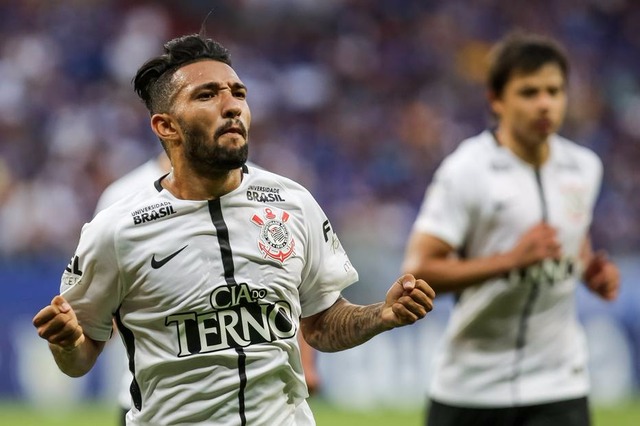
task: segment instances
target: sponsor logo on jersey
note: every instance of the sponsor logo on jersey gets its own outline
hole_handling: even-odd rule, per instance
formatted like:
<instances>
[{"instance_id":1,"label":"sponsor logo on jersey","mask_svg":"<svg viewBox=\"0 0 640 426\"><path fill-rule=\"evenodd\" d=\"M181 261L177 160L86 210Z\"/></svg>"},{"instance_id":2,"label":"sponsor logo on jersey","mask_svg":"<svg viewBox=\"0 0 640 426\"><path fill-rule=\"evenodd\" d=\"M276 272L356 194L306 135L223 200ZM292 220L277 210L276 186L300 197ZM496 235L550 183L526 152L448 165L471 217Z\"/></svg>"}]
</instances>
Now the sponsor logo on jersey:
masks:
<instances>
[{"instance_id":1,"label":"sponsor logo on jersey","mask_svg":"<svg viewBox=\"0 0 640 426\"><path fill-rule=\"evenodd\" d=\"M566 213L570 220L579 223L588 220L589 216L589 205L587 199L586 190L583 186L577 185L563 185L560 190L561 190L563 197L562 197Z\"/></svg>"},{"instance_id":2,"label":"sponsor logo on jersey","mask_svg":"<svg viewBox=\"0 0 640 426\"><path fill-rule=\"evenodd\" d=\"M74 255L71 259L64 272L62 278L62 283L67 286L73 286L77 284L80 280L83 274L79 267L79 259L77 255Z\"/></svg>"},{"instance_id":3,"label":"sponsor logo on jersey","mask_svg":"<svg viewBox=\"0 0 640 426\"><path fill-rule=\"evenodd\" d=\"M280 189L276 188L250 185L247 190L246 194L249 201L254 201L266 203L267 202L284 202L285 200L280 193Z\"/></svg>"},{"instance_id":4,"label":"sponsor logo on jersey","mask_svg":"<svg viewBox=\"0 0 640 426\"><path fill-rule=\"evenodd\" d=\"M153 269L159 269L176 256L182 251L188 247L188 245L185 245L185 246L181 248L169 255L162 258L160 258L156 259L155 253L152 257L151 261L151 265Z\"/></svg>"},{"instance_id":5,"label":"sponsor logo on jersey","mask_svg":"<svg viewBox=\"0 0 640 426\"><path fill-rule=\"evenodd\" d=\"M245 283L231 285L223 285L213 290L208 297L212 311L197 313L192 311L174 314L166 317L164 325L175 328L178 341L178 357L183 357L264 343L294 337L297 331L290 304L284 300L279 300L274 303L264 302L267 292L264 288L251 288Z\"/></svg>"},{"instance_id":6,"label":"sponsor logo on jersey","mask_svg":"<svg viewBox=\"0 0 640 426\"><path fill-rule=\"evenodd\" d=\"M508 162L503 160L495 160L490 163L490 167L492 171L497 172L505 172L510 171L512 165Z\"/></svg>"},{"instance_id":7,"label":"sponsor logo on jersey","mask_svg":"<svg viewBox=\"0 0 640 426\"><path fill-rule=\"evenodd\" d=\"M576 269L574 260L569 258L564 258L560 259L547 259L537 264L524 268L511 270L508 276L509 282L515 285L529 285L535 283L552 285L569 279L574 273Z\"/></svg>"},{"instance_id":8,"label":"sponsor logo on jersey","mask_svg":"<svg viewBox=\"0 0 640 426\"><path fill-rule=\"evenodd\" d=\"M325 242L329 244L333 253L335 254L340 251L344 253L344 251L336 233L332 229L332 228L328 219L323 222L322 226L322 230Z\"/></svg>"},{"instance_id":9,"label":"sponsor logo on jersey","mask_svg":"<svg viewBox=\"0 0 640 426\"><path fill-rule=\"evenodd\" d=\"M138 225L157 220L159 219L176 213L171 203L167 201L158 203L141 208L131 212L133 219L134 225Z\"/></svg>"},{"instance_id":10,"label":"sponsor logo on jersey","mask_svg":"<svg viewBox=\"0 0 640 426\"><path fill-rule=\"evenodd\" d=\"M275 260L282 263L294 253L295 241L286 223L290 217L288 213L283 210L278 217L271 208L265 208L261 215L254 214L251 219L251 222L260 227L258 246L264 257Z\"/></svg>"}]
</instances>

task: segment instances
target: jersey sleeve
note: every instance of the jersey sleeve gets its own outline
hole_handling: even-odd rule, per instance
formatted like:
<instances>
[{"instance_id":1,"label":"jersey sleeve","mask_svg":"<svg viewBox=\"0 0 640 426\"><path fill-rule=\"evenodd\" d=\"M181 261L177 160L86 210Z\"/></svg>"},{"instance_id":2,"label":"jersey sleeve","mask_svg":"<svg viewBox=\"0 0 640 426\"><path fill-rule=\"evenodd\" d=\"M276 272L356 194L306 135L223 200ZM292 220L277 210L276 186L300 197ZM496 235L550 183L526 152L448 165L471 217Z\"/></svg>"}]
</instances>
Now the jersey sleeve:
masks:
<instances>
[{"instance_id":1,"label":"jersey sleeve","mask_svg":"<svg viewBox=\"0 0 640 426\"><path fill-rule=\"evenodd\" d=\"M108 219L101 214L96 217L92 222L84 225L76 252L62 275L60 293L71 305L85 334L96 341L105 341L110 338L112 330L112 318L121 301L121 290L118 267L115 249L113 226L109 226Z\"/></svg>"},{"instance_id":2,"label":"jersey sleeve","mask_svg":"<svg viewBox=\"0 0 640 426\"><path fill-rule=\"evenodd\" d=\"M449 157L441 165L436 172L433 180L427 188L419 213L413 227L414 231L431 235L444 241L456 249L463 245L468 231L473 200L472 187L478 182L471 182L465 178L465 171L469 166L460 163L459 158Z\"/></svg>"},{"instance_id":3,"label":"jersey sleeve","mask_svg":"<svg viewBox=\"0 0 640 426\"><path fill-rule=\"evenodd\" d=\"M351 263L331 224L321 208L309 193L308 198L305 202L303 211L306 224L307 242L305 249L306 264L303 270L302 282L299 289L302 312L302 317L308 317L329 308L339 297L342 290L358 280L357 272Z\"/></svg>"},{"instance_id":4,"label":"jersey sleeve","mask_svg":"<svg viewBox=\"0 0 640 426\"><path fill-rule=\"evenodd\" d=\"M590 207L589 211L593 212L594 207L596 203L601 190L603 174L603 164L601 159L594 153L592 153L591 158L592 158L593 166L588 168L592 173L592 182L591 187L594 189L589 200Z\"/></svg>"}]
</instances>

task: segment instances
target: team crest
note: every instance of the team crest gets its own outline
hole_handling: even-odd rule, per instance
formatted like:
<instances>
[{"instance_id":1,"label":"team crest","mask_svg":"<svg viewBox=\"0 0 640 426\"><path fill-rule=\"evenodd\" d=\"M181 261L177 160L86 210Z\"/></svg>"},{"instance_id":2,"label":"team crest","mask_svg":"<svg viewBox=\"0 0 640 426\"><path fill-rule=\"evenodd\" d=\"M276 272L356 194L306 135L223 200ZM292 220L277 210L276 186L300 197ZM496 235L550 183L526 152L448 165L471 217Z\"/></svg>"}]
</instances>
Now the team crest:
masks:
<instances>
[{"instance_id":1,"label":"team crest","mask_svg":"<svg viewBox=\"0 0 640 426\"><path fill-rule=\"evenodd\" d=\"M281 264L294 253L295 242L289 229L286 223L290 217L288 213L283 211L279 217L273 212L271 208L265 208L263 212L262 217L256 214L251 219L252 223L262 228L260 229L258 245L264 257L279 261Z\"/></svg>"},{"instance_id":2,"label":"team crest","mask_svg":"<svg viewBox=\"0 0 640 426\"><path fill-rule=\"evenodd\" d=\"M585 189L578 185L564 185L561 189L565 205L566 212L568 216L572 221L581 222L587 220L588 216L588 205L585 194Z\"/></svg>"}]
</instances>

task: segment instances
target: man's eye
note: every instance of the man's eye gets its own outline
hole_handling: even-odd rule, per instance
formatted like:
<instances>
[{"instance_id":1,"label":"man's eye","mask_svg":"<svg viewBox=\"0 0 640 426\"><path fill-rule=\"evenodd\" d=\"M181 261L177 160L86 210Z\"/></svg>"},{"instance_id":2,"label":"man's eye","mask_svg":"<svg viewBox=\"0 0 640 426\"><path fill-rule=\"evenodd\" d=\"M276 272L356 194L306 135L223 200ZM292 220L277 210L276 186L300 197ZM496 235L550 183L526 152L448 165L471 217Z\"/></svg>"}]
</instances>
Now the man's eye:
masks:
<instances>
[{"instance_id":1,"label":"man's eye","mask_svg":"<svg viewBox=\"0 0 640 426\"><path fill-rule=\"evenodd\" d=\"M215 97L215 94L212 92L203 92L197 95L197 99L205 100L208 99Z\"/></svg>"},{"instance_id":2,"label":"man's eye","mask_svg":"<svg viewBox=\"0 0 640 426\"><path fill-rule=\"evenodd\" d=\"M246 99L246 92L236 92L234 95L236 98L241 99Z\"/></svg>"}]
</instances>

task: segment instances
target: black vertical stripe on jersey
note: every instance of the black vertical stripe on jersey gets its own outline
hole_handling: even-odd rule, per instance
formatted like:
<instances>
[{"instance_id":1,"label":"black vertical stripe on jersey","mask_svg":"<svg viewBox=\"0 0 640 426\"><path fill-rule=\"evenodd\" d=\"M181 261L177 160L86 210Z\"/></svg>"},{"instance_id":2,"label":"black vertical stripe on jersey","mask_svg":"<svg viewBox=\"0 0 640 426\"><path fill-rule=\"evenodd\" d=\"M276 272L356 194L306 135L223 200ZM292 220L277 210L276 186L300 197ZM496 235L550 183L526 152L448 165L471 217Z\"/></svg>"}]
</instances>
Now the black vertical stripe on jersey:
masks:
<instances>
[{"instance_id":1,"label":"black vertical stripe on jersey","mask_svg":"<svg viewBox=\"0 0 640 426\"><path fill-rule=\"evenodd\" d=\"M536 181L540 199L541 205L541 213L543 222L548 222L548 211L547 204L545 196L544 187L542 183L541 173L539 168L536 168L535 173Z\"/></svg>"},{"instance_id":2,"label":"black vertical stripe on jersey","mask_svg":"<svg viewBox=\"0 0 640 426\"><path fill-rule=\"evenodd\" d=\"M118 329L122 336L123 336L129 362L129 369L133 377L130 387L130 392L133 404L134 407L140 412L142 408L142 397L139 385L138 385L135 374L135 339L132 331L125 327L122 322L120 315L120 310L118 309L115 314L115 318Z\"/></svg>"},{"instance_id":3,"label":"black vertical stripe on jersey","mask_svg":"<svg viewBox=\"0 0 640 426\"><path fill-rule=\"evenodd\" d=\"M224 220L219 199L215 200L209 201L208 205L210 214L217 233L217 237L220 248L225 280L230 285L236 285L234 274L233 256L230 244L228 229Z\"/></svg>"},{"instance_id":4,"label":"black vertical stripe on jersey","mask_svg":"<svg viewBox=\"0 0 640 426\"><path fill-rule=\"evenodd\" d=\"M223 216L220 199L208 201L209 212L216 231L221 254L225 280L230 285L237 285L234 275L234 271L233 255L230 243L229 232ZM242 347L237 347L236 351L238 354L238 372L240 381L238 394L239 412L242 426L246 426L245 401L245 391L247 383L246 368L246 355Z\"/></svg>"},{"instance_id":5,"label":"black vertical stripe on jersey","mask_svg":"<svg viewBox=\"0 0 640 426\"><path fill-rule=\"evenodd\" d=\"M517 384L517 379L519 378L522 359L524 356L524 348L526 344L526 336L530 317L532 313L534 304L538 297L540 289L540 283L536 282L531 285L531 288L523 309L518 326L516 341L516 352L513 371L512 382L512 397L514 405L519 403L519 394ZM541 205L541 218L544 223L548 222L548 208L543 187L540 169L536 167L535 172L535 178Z\"/></svg>"},{"instance_id":6,"label":"black vertical stripe on jersey","mask_svg":"<svg viewBox=\"0 0 640 426\"><path fill-rule=\"evenodd\" d=\"M169 174L167 173L166 173L157 180L154 182L154 186L157 191L160 192L164 189L161 183L161 181Z\"/></svg>"}]
</instances>

